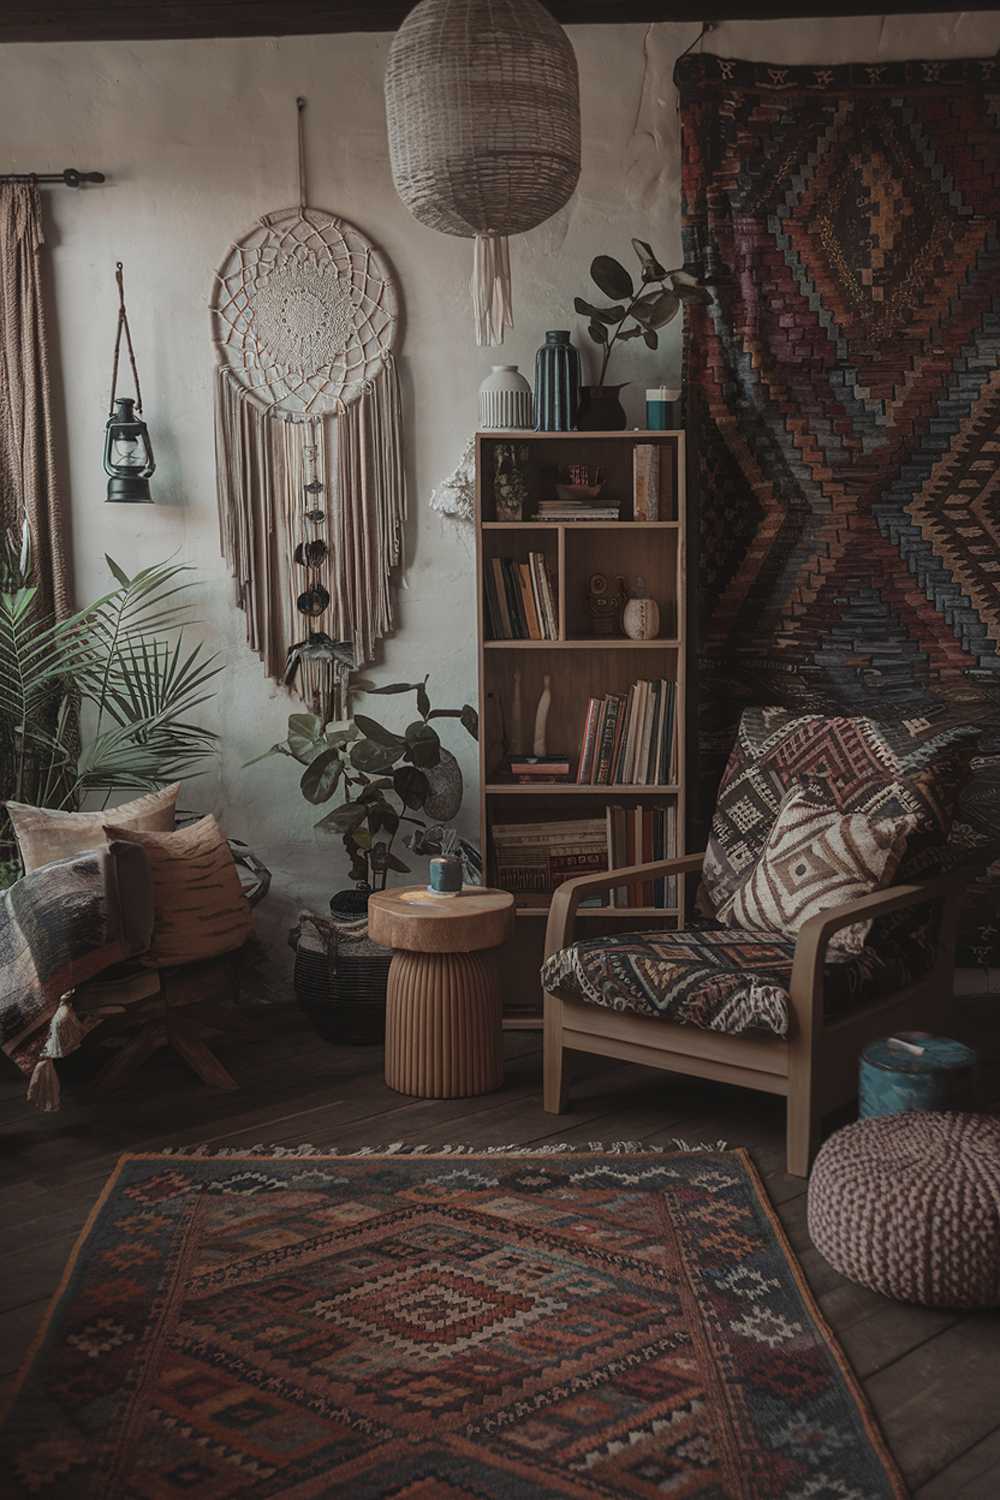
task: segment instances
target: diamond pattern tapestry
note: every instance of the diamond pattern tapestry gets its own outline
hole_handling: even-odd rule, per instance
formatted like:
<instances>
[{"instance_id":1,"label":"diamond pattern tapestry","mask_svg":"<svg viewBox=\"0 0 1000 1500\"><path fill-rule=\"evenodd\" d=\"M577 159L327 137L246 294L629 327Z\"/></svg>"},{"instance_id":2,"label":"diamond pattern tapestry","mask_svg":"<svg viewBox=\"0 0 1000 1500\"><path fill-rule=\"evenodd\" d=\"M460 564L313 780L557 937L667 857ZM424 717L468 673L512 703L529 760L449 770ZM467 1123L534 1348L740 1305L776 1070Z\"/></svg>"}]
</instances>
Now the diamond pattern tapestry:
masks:
<instances>
[{"instance_id":1,"label":"diamond pattern tapestry","mask_svg":"<svg viewBox=\"0 0 1000 1500\"><path fill-rule=\"evenodd\" d=\"M687 306L687 393L700 518L697 561L702 811L707 818L743 705L776 704L792 709L982 723L981 752L953 834L988 864L1000 848L1000 248L1000 64L992 60L789 68L702 55L683 58L677 68L683 122L685 253L713 282L714 303ZM1000 963L999 864L970 899L962 946L964 962Z\"/></svg>"},{"instance_id":2,"label":"diamond pattern tapestry","mask_svg":"<svg viewBox=\"0 0 1000 1500\"><path fill-rule=\"evenodd\" d=\"M849 1370L811 1299L745 1152L577 1152L330 1155L287 1149L215 1156L149 1155L123 1158L73 1257L0 1436L0 1493L15 1500L453 1500L902 1500L905 1490Z\"/></svg>"}]
</instances>

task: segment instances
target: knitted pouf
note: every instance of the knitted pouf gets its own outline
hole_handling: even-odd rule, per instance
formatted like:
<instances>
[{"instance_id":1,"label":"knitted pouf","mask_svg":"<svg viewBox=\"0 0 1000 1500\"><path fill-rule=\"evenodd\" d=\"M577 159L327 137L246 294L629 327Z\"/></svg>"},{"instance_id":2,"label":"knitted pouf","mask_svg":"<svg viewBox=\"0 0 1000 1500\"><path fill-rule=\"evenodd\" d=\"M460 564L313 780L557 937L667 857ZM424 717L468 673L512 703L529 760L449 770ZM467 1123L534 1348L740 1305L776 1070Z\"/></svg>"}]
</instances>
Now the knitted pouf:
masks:
<instances>
[{"instance_id":1,"label":"knitted pouf","mask_svg":"<svg viewBox=\"0 0 1000 1500\"><path fill-rule=\"evenodd\" d=\"M819 1151L808 1186L808 1229L814 1245L838 1272L870 1289L899 1300L934 1307L986 1307L1000 1304L1000 1120L982 1114L915 1112L860 1121L835 1133Z\"/></svg>"}]
</instances>

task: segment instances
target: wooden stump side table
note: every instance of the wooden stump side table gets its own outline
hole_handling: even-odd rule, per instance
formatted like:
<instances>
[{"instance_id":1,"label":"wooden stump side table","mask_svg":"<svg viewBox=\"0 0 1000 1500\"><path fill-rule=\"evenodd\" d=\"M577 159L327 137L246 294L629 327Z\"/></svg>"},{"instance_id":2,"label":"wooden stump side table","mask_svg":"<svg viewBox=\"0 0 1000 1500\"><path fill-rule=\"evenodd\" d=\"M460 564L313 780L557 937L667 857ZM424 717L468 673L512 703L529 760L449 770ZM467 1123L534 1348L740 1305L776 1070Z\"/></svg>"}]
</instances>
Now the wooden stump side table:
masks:
<instances>
[{"instance_id":1,"label":"wooden stump side table","mask_svg":"<svg viewBox=\"0 0 1000 1500\"><path fill-rule=\"evenodd\" d=\"M368 904L370 938L394 950L388 976L385 1054L385 1082L399 1093L428 1098L468 1097L496 1090L503 1084L502 1008L493 953L509 936L513 918L513 896L507 892L472 886L450 900L425 896L424 887L406 887L373 894Z\"/></svg>"}]
</instances>

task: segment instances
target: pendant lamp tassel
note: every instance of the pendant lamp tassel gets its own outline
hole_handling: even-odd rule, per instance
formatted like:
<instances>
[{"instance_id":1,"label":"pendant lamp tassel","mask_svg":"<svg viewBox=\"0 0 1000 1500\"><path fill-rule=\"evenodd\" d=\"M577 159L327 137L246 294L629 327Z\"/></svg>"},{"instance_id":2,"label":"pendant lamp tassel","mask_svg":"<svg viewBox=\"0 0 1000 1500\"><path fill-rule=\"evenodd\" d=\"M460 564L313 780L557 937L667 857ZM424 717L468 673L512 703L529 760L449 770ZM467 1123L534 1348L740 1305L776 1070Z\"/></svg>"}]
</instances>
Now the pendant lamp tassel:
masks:
<instances>
[{"instance_id":1,"label":"pendant lamp tassel","mask_svg":"<svg viewBox=\"0 0 1000 1500\"><path fill-rule=\"evenodd\" d=\"M502 345L505 329L513 327L509 242L505 235L476 235L474 246L474 266L471 287L477 344L481 346Z\"/></svg>"}]
</instances>

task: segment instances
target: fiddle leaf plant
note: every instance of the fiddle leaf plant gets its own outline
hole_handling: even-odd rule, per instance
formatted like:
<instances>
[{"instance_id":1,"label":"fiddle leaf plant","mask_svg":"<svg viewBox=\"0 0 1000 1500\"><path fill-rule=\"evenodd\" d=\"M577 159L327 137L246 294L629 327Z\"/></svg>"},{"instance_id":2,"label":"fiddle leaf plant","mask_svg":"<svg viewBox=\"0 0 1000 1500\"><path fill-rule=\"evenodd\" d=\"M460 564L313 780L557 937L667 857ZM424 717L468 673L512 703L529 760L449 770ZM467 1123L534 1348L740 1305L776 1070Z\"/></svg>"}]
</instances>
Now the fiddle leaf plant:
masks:
<instances>
[{"instance_id":1,"label":"fiddle leaf plant","mask_svg":"<svg viewBox=\"0 0 1000 1500\"><path fill-rule=\"evenodd\" d=\"M414 693L417 717L400 733L365 714L356 713L350 720L325 724L316 714L298 713L290 715L286 739L246 764L253 765L276 754L296 760L303 768L299 783L302 794L311 805L322 806L339 796L340 800L315 826L340 838L350 863L350 879L384 890L390 871L405 875L411 870L393 850L402 823L426 827L425 819L414 815L427 811L437 820L454 816L461 802L462 780L458 765L430 721L455 718L474 739L478 739L478 714L470 704L458 709L433 708L424 678L421 682L380 685L358 678L351 685L352 691L381 696Z\"/></svg>"},{"instance_id":2,"label":"fiddle leaf plant","mask_svg":"<svg viewBox=\"0 0 1000 1500\"><path fill-rule=\"evenodd\" d=\"M580 297L574 298L574 307L579 314L588 318L588 335L603 353L598 385L604 385L612 351L617 343L641 337L649 349L658 348L658 331L673 321L686 301L711 302L713 297L705 284L686 267L664 269L648 242L633 238L631 242L639 262L639 281L638 288L629 271L613 257L602 255L592 261L590 269L591 278L600 291L613 302L611 306L599 306Z\"/></svg>"}]
</instances>

